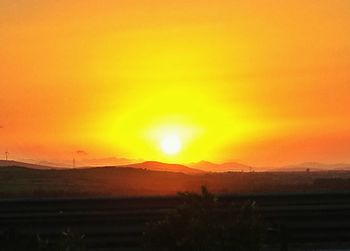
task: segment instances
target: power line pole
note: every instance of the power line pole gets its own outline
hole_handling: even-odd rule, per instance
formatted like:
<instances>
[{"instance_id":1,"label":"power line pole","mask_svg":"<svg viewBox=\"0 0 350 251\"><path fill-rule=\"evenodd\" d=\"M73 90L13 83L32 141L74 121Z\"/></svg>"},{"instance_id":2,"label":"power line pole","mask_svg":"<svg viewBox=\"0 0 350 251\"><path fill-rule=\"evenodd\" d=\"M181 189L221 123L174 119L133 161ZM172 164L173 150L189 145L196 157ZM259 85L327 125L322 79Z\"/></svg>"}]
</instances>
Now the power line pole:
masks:
<instances>
[{"instance_id":1,"label":"power line pole","mask_svg":"<svg viewBox=\"0 0 350 251\"><path fill-rule=\"evenodd\" d=\"M6 149L5 154L5 160L8 161L8 157L9 153Z\"/></svg>"},{"instance_id":2,"label":"power line pole","mask_svg":"<svg viewBox=\"0 0 350 251\"><path fill-rule=\"evenodd\" d=\"M73 168L75 168L76 164L75 158L73 158Z\"/></svg>"}]
</instances>

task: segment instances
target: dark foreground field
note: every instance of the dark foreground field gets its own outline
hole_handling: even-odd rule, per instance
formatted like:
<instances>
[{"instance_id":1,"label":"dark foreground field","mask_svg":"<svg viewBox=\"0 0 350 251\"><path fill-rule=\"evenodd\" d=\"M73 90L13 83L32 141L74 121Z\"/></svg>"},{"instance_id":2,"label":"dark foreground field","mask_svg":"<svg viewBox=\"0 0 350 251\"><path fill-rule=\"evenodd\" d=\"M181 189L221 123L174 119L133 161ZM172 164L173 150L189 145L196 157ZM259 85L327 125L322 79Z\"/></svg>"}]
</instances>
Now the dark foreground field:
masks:
<instances>
[{"instance_id":1,"label":"dark foreground field","mask_svg":"<svg viewBox=\"0 0 350 251\"><path fill-rule=\"evenodd\" d=\"M350 172L344 171L318 172L270 172L252 173L244 172L189 174L153 171L143 169L110 167L63 170L39 170L21 167L0 167L0 241L7 243L22 243L28 236L45 243L45 240L61 238L63 233L70 233L67 238L83 238L88 250L142 250L145 224L162 218L167 213L181 204L181 200L175 196L178 191L199 191L204 184L210 191L217 195L224 208L227 203L250 201L256 201L258 215L264 220L265 235L263 250L321 250L350 249ZM3 247L0 250L12 250Z\"/></svg>"},{"instance_id":2,"label":"dark foreground field","mask_svg":"<svg viewBox=\"0 0 350 251\"><path fill-rule=\"evenodd\" d=\"M178 197L149 197L145 198L112 198L104 199L100 198L72 199L22 199L0 200L0 233L10 231L18 234L11 238L15 241L23 241L18 233L23 235L35 233L42 238L54 238L68 229L80 236L84 235L84 241L88 250L142 250L142 236L146 222L151 222L162 217L165 213L177 206L180 202ZM224 203L251 200L257 201L257 212L264 220L267 233L264 242L264 250L327 250L350 249L350 193L342 194L311 194L255 195L220 197L219 200Z\"/></svg>"},{"instance_id":3,"label":"dark foreground field","mask_svg":"<svg viewBox=\"0 0 350 251\"><path fill-rule=\"evenodd\" d=\"M105 197L112 196L144 196L175 195L179 191L191 191L198 192L203 184L210 190L217 194L267 193L286 192L302 193L309 192L350 191L350 171L298 172L238 172L216 173L188 174L158 171L152 171L144 169L108 167L60 170L41 170L22 167L0 167L0 198L24 197L28 198L57 197L82 197L101 196Z\"/></svg>"}]
</instances>

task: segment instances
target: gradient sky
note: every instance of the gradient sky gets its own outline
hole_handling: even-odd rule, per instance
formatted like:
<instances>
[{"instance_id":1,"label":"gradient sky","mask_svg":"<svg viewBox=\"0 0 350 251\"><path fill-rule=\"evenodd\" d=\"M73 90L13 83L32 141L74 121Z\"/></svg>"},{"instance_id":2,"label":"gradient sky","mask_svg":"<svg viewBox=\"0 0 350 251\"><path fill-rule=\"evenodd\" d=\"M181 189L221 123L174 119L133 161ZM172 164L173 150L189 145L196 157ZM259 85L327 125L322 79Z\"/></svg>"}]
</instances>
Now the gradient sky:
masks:
<instances>
[{"instance_id":1,"label":"gradient sky","mask_svg":"<svg viewBox=\"0 0 350 251\"><path fill-rule=\"evenodd\" d=\"M106 0L93 1L89 0L0 0L0 151L8 150L13 158L58 161L66 161L74 157L78 159L94 159L110 157L178 162L206 160L221 162L235 160L254 165L280 165L305 161L350 162L350 0L262 0L222 1ZM167 156L159 148L159 142L167 134L175 134L182 140L183 148L179 155Z\"/></svg>"}]
</instances>

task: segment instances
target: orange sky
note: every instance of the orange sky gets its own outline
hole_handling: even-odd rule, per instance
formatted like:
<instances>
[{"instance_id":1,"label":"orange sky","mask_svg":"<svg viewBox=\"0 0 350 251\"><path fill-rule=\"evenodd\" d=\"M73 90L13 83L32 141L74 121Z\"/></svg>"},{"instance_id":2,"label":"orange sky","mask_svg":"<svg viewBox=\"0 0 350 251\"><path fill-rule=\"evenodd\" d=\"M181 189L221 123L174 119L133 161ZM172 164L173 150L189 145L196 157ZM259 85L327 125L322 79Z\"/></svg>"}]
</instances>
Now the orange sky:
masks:
<instances>
[{"instance_id":1,"label":"orange sky","mask_svg":"<svg viewBox=\"0 0 350 251\"><path fill-rule=\"evenodd\" d=\"M110 157L178 162L190 162L204 159L219 162L235 160L254 165L278 165L305 161L350 162L350 0L225 1L103 0L61 0L16 1L2 0L0 7L0 148L4 153L7 148L13 158L44 160L60 162L69 160L74 156L78 159L94 159ZM169 156L160 151L159 143L168 134L179 136L183 149L176 155Z\"/></svg>"}]
</instances>

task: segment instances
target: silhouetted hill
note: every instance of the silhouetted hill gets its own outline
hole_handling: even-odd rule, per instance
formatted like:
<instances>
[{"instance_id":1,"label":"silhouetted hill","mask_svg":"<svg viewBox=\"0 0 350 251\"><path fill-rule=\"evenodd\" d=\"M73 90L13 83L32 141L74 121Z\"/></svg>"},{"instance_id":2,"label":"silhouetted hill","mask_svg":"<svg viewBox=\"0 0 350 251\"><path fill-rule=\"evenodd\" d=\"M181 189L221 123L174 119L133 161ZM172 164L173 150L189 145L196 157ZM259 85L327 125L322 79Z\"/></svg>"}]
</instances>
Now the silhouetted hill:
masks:
<instances>
[{"instance_id":1,"label":"silhouetted hill","mask_svg":"<svg viewBox=\"0 0 350 251\"><path fill-rule=\"evenodd\" d=\"M203 184L216 193L240 193L303 192L326 191L330 189L344 191L343 187L332 186L319 184L315 180L334 179L350 179L350 171L309 172L237 172L209 173L205 172L192 175L174 171L184 170L182 166L161 163L148 162L132 167L98 167L67 169L34 169L27 167L12 166L8 167L0 167L0 198L23 197L61 197L102 196L135 196L158 195L174 195L179 191L198 191ZM162 171L152 171L146 168L149 164L153 168L162 168ZM165 171L164 166L173 167Z\"/></svg>"},{"instance_id":2,"label":"silhouetted hill","mask_svg":"<svg viewBox=\"0 0 350 251\"><path fill-rule=\"evenodd\" d=\"M201 170L199 170L192 168L190 168L184 165L176 164L171 164L153 161L147 161L145 162L132 164L119 166L98 166L92 167L80 167L76 169L87 169L91 170L97 168L123 168L144 169L154 171L159 171L170 172L190 174L196 174L205 173ZM39 169L43 170L48 169L72 169L70 168L63 168L43 165L27 163L23 162L8 160L9 161L4 160L0 160L0 167L22 167L34 169Z\"/></svg>"},{"instance_id":3,"label":"silhouetted hill","mask_svg":"<svg viewBox=\"0 0 350 251\"><path fill-rule=\"evenodd\" d=\"M198 175L187 175L183 173L168 172L162 171L153 171L131 167L100 167L67 169L34 169L23 167L10 166L12 167L0 167L0 198L11 197L61 197L102 196L131 196L154 195L166 195L170 194L175 195L178 191L187 190L191 190L192 181ZM201 186L195 185L196 189Z\"/></svg>"},{"instance_id":4,"label":"silhouetted hill","mask_svg":"<svg viewBox=\"0 0 350 251\"><path fill-rule=\"evenodd\" d=\"M24 167L34 169L54 169L54 167L50 166L41 165L35 164L33 164L22 162L10 160L0 160L0 167Z\"/></svg>"},{"instance_id":5,"label":"silhouetted hill","mask_svg":"<svg viewBox=\"0 0 350 251\"><path fill-rule=\"evenodd\" d=\"M251 169L251 167L250 166L235 162L228 162L220 164L218 164L206 161L201 161L199 162L190 164L190 167L198 169L209 172L220 172L239 171L250 171Z\"/></svg>"},{"instance_id":6,"label":"silhouetted hill","mask_svg":"<svg viewBox=\"0 0 350 251\"><path fill-rule=\"evenodd\" d=\"M145 169L153 171L160 171L173 172L180 173L193 174L197 174L204 173L204 171L193 168L188 167L184 165L176 164L171 164L154 161L147 161L145 162L132 164L130 165L125 166L128 167L144 169Z\"/></svg>"}]
</instances>

